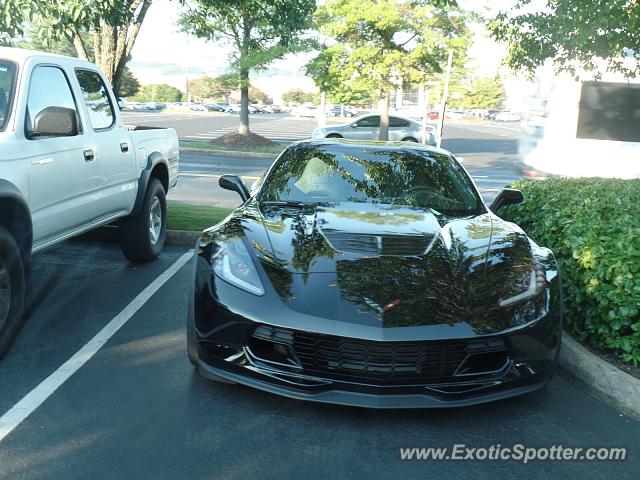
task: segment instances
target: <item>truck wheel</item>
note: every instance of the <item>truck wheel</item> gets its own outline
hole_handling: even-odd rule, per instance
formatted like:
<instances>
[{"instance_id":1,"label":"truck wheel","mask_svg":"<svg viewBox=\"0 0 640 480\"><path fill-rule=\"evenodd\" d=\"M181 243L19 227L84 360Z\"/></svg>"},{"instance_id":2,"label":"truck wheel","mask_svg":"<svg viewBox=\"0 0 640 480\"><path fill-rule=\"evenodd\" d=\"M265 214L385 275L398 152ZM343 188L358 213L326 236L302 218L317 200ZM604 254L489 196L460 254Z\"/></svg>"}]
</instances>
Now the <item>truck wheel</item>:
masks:
<instances>
[{"instance_id":1,"label":"truck wheel","mask_svg":"<svg viewBox=\"0 0 640 480\"><path fill-rule=\"evenodd\" d=\"M122 250L126 258L132 261L139 261L148 262L157 258L163 248L166 236L167 218L166 198L164 189L159 179L152 179L149 184L143 202L142 209L138 215L123 222L122 227Z\"/></svg>"},{"instance_id":2,"label":"truck wheel","mask_svg":"<svg viewBox=\"0 0 640 480\"><path fill-rule=\"evenodd\" d=\"M20 251L13 238L5 228L0 227L0 358L6 354L16 337L23 323L23 314L25 291L25 273Z\"/></svg>"}]
</instances>

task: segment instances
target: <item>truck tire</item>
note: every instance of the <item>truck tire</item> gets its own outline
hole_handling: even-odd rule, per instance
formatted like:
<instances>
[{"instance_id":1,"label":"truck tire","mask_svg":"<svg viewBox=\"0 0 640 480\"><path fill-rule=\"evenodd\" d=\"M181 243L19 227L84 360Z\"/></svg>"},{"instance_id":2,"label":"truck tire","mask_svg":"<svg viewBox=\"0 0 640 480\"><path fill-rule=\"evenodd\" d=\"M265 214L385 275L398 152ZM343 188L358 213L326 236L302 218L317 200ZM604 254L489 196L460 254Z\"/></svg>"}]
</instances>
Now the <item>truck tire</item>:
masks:
<instances>
[{"instance_id":1,"label":"truck tire","mask_svg":"<svg viewBox=\"0 0 640 480\"><path fill-rule=\"evenodd\" d=\"M20 251L14 239L4 227L0 227L0 358L5 355L14 341L23 323L23 312L25 296L25 273Z\"/></svg>"},{"instance_id":2,"label":"truck tire","mask_svg":"<svg viewBox=\"0 0 640 480\"><path fill-rule=\"evenodd\" d=\"M140 213L135 217L125 220L121 226L122 234L122 250L126 258L133 261L149 262L158 257L164 245L166 236L167 220L166 195L161 182L157 179L152 179L147 188Z\"/></svg>"}]
</instances>

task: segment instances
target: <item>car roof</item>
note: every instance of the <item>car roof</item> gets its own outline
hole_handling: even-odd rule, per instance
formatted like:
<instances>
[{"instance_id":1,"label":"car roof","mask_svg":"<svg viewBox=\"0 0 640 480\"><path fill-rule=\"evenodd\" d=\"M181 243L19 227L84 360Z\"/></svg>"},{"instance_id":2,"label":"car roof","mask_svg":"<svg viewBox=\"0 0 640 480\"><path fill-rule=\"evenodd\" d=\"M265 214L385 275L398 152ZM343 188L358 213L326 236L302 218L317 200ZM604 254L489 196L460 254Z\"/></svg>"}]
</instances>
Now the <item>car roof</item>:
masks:
<instances>
[{"instance_id":1,"label":"car roof","mask_svg":"<svg viewBox=\"0 0 640 480\"><path fill-rule=\"evenodd\" d=\"M15 62L21 65L31 58L38 58L44 61L50 60L60 65L69 65L73 67L78 66L87 67L95 69L95 65L79 59L75 57L66 56L39 51L9 47L0 47L0 59L4 59Z\"/></svg>"},{"instance_id":2,"label":"car roof","mask_svg":"<svg viewBox=\"0 0 640 480\"><path fill-rule=\"evenodd\" d=\"M394 152L437 153L452 156L451 152L440 148L422 144L409 142L396 142L374 141L351 140L336 138L327 138L316 140L304 140L296 142L293 145L305 147L308 146L340 146L346 149L352 149L372 147L376 147L387 151Z\"/></svg>"}]
</instances>

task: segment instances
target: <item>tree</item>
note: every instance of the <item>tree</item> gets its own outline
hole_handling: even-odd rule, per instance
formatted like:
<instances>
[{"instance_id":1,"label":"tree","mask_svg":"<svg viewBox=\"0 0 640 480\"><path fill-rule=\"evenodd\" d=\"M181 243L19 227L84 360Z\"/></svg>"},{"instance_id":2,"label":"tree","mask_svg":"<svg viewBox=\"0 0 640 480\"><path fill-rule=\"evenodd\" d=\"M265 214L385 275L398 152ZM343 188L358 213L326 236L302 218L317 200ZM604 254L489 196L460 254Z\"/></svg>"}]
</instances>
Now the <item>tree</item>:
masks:
<instances>
[{"instance_id":1,"label":"tree","mask_svg":"<svg viewBox=\"0 0 640 480\"><path fill-rule=\"evenodd\" d=\"M116 95L119 97L132 97L136 95L139 91L141 87L138 80L126 66L119 83L119 90L116 91Z\"/></svg>"},{"instance_id":2,"label":"tree","mask_svg":"<svg viewBox=\"0 0 640 480\"><path fill-rule=\"evenodd\" d=\"M22 34L25 21L31 22L37 30L37 35L45 42L51 42L65 38L72 42L79 58L86 60L93 60L101 69L116 91L117 91L136 39L152 0L69 0L54 2L47 2L39 0L2 0L0 8L0 31L10 36ZM89 39L83 32L89 32ZM93 59L89 56L92 48Z\"/></svg>"},{"instance_id":3,"label":"tree","mask_svg":"<svg viewBox=\"0 0 640 480\"><path fill-rule=\"evenodd\" d=\"M183 94L180 90L167 84L151 84L142 86L137 94L133 99L134 101L149 102L178 102L182 100Z\"/></svg>"},{"instance_id":4,"label":"tree","mask_svg":"<svg viewBox=\"0 0 640 480\"><path fill-rule=\"evenodd\" d=\"M313 77L321 91L327 92L331 96L340 91L346 86L355 91L375 91L379 100L380 124L380 140L388 140L389 108L390 92L400 83L419 82L427 73L440 72L449 49L465 50L469 42L469 33L465 26L465 16L454 0L329 0L316 12L321 33L333 41L307 66L307 72Z\"/></svg>"},{"instance_id":5,"label":"tree","mask_svg":"<svg viewBox=\"0 0 640 480\"><path fill-rule=\"evenodd\" d=\"M499 109L503 107L505 93L503 85L500 79L496 78L481 78L473 80L469 91L462 96L460 107L464 108L473 109Z\"/></svg>"},{"instance_id":6,"label":"tree","mask_svg":"<svg viewBox=\"0 0 640 480\"><path fill-rule=\"evenodd\" d=\"M269 99L268 95L263 91L255 87L251 86L249 90L249 97L250 101L260 103L267 103Z\"/></svg>"},{"instance_id":7,"label":"tree","mask_svg":"<svg viewBox=\"0 0 640 480\"><path fill-rule=\"evenodd\" d=\"M229 73L214 77L205 76L189 81L189 90L191 94L197 98L204 99L215 99L213 100L223 99L227 102L231 93L239 89L239 81L238 76L232 73Z\"/></svg>"},{"instance_id":8,"label":"tree","mask_svg":"<svg viewBox=\"0 0 640 480\"><path fill-rule=\"evenodd\" d=\"M580 68L600 74L607 70L621 72L628 77L640 75L640 4L635 0L594 0L587 2L583 0L548 0L536 11L530 0L517 0L516 4L507 11L501 11L489 25L493 37L509 46L506 62L511 68L531 73L548 59L553 61L558 71L568 71L574 74Z\"/></svg>"},{"instance_id":9,"label":"tree","mask_svg":"<svg viewBox=\"0 0 640 480\"><path fill-rule=\"evenodd\" d=\"M51 40L44 40L38 36L38 32L37 28L31 27L25 30L25 38L15 43L19 47L48 52L61 55L78 57L78 53L73 43L69 38L63 37L59 39ZM140 87L139 81L135 77L128 67L125 66L117 86L114 86L114 92L117 97L132 97L137 93ZM87 45L86 52L90 61L94 60L94 51L90 41L91 35L87 32L81 32L82 41Z\"/></svg>"},{"instance_id":10,"label":"tree","mask_svg":"<svg viewBox=\"0 0 640 480\"><path fill-rule=\"evenodd\" d=\"M300 39L300 34L311 26L311 15L315 8L315 0L194 0L193 5L180 17L183 29L205 39L223 43L232 49L230 56L234 70L238 74L241 94L241 107L239 133L245 135L249 134L249 119L248 106L249 102L250 72L265 67L274 60L282 57L287 53L305 48L307 43Z\"/></svg>"},{"instance_id":11,"label":"tree","mask_svg":"<svg viewBox=\"0 0 640 480\"><path fill-rule=\"evenodd\" d=\"M285 92L282 96L283 101L288 104L300 104L312 102L313 98L313 93L304 91L300 89L293 89Z\"/></svg>"}]
</instances>

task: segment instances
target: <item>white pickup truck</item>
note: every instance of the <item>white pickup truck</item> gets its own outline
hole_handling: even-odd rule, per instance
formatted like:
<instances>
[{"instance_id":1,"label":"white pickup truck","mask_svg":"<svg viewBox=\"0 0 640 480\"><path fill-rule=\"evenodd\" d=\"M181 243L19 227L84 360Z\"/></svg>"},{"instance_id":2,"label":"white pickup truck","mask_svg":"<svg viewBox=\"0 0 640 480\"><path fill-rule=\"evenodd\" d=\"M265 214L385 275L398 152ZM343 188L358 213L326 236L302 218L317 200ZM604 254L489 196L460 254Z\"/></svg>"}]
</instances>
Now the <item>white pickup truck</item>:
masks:
<instances>
[{"instance_id":1,"label":"white pickup truck","mask_svg":"<svg viewBox=\"0 0 640 480\"><path fill-rule=\"evenodd\" d=\"M151 261L157 257L164 245L166 229L166 193L177 183L179 148L176 132L172 129L130 128L122 123L117 100L98 68L93 64L72 58L13 48L0 48L0 358L8 349L21 326L30 270L30 258L32 254L96 227L119 220L124 256L133 261Z\"/></svg>"}]
</instances>

